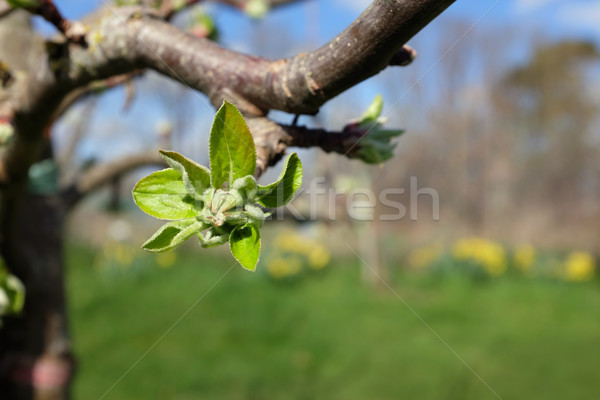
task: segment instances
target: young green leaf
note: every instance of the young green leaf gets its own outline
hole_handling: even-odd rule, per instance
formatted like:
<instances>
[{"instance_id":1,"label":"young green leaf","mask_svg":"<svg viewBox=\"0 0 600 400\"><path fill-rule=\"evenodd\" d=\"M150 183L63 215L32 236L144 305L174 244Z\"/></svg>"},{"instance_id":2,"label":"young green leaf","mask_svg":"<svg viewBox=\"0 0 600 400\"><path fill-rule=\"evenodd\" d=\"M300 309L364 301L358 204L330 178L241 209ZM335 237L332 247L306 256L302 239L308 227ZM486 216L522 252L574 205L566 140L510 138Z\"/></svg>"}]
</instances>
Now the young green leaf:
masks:
<instances>
[{"instance_id":1,"label":"young green leaf","mask_svg":"<svg viewBox=\"0 0 600 400\"><path fill-rule=\"evenodd\" d=\"M238 226L231 232L229 240L231 252L239 263L246 269L254 272L259 258L261 243L259 231L253 224L248 223L242 226Z\"/></svg>"},{"instance_id":2,"label":"young green leaf","mask_svg":"<svg viewBox=\"0 0 600 400\"><path fill-rule=\"evenodd\" d=\"M0 277L0 315L7 314L17 314L22 310L25 299L25 290L24 286L19 279L12 275L10 275L5 271L0 269L0 274L5 275Z\"/></svg>"},{"instance_id":3,"label":"young green leaf","mask_svg":"<svg viewBox=\"0 0 600 400\"><path fill-rule=\"evenodd\" d=\"M376 122L380 115L382 111L383 105L383 100L382 96L378 93L370 105L360 118L358 123L361 125L365 125L370 124Z\"/></svg>"},{"instance_id":4,"label":"young green leaf","mask_svg":"<svg viewBox=\"0 0 600 400\"><path fill-rule=\"evenodd\" d=\"M181 172L170 168L164 170L158 171L141 179L136 185L133 190L133 197L138 207L148 214L160 219L173 220L195 217L196 213L193 202L188 200Z\"/></svg>"},{"instance_id":5,"label":"young green leaf","mask_svg":"<svg viewBox=\"0 0 600 400\"><path fill-rule=\"evenodd\" d=\"M221 188L225 182L230 186L238 178L254 174L256 166L256 153L254 141L243 117L236 107L225 100L216 115L211 129L209 150L211 174L211 183L214 188Z\"/></svg>"},{"instance_id":6,"label":"young green leaf","mask_svg":"<svg viewBox=\"0 0 600 400\"><path fill-rule=\"evenodd\" d=\"M169 222L164 225L147 241L141 246L146 250L152 252L166 252L180 245L189 238L203 229L205 229L207 226L195 218L187 219Z\"/></svg>"},{"instance_id":7,"label":"young green leaf","mask_svg":"<svg viewBox=\"0 0 600 400\"><path fill-rule=\"evenodd\" d=\"M233 191L238 191L244 200L251 200L255 197L257 192L258 186L256 179L251 174L241 178L236 179L232 186Z\"/></svg>"},{"instance_id":8,"label":"young green leaf","mask_svg":"<svg viewBox=\"0 0 600 400\"><path fill-rule=\"evenodd\" d=\"M380 124L376 123L371 130L363 139L359 144L359 149L356 153L356 158L358 158L369 164L379 164L384 162L393 157L393 152L397 144L391 142L392 139L400 135L405 131L401 130L384 130L380 129Z\"/></svg>"},{"instance_id":9,"label":"young green leaf","mask_svg":"<svg viewBox=\"0 0 600 400\"><path fill-rule=\"evenodd\" d=\"M206 189L210 187L210 171L204 166L200 165L180 154L176 152L161 150L159 152L170 166L174 169L182 173L183 182L188 193L194 197L198 197L202 195Z\"/></svg>"},{"instance_id":10,"label":"young green leaf","mask_svg":"<svg viewBox=\"0 0 600 400\"><path fill-rule=\"evenodd\" d=\"M303 170L301 162L297 154L293 152L286 160L282 171L277 181L267 186L259 186L258 193L258 202L262 205L269 208L275 208L284 205L290 201L296 192L301 187Z\"/></svg>"},{"instance_id":11,"label":"young green leaf","mask_svg":"<svg viewBox=\"0 0 600 400\"><path fill-rule=\"evenodd\" d=\"M12 7L17 8L26 8L31 9L36 8L41 6L41 0L7 0L7 1Z\"/></svg>"},{"instance_id":12,"label":"young green leaf","mask_svg":"<svg viewBox=\"0 0 600 400\"><path fill-rule=\"evenodd\" d=\"M217 247L225 243L229 240L230 233L227 232L220 228L212 226L209 230L208 229L205 235L198 233L198 236L202 247L205 248Z\"/></svg>"}]
</instances>

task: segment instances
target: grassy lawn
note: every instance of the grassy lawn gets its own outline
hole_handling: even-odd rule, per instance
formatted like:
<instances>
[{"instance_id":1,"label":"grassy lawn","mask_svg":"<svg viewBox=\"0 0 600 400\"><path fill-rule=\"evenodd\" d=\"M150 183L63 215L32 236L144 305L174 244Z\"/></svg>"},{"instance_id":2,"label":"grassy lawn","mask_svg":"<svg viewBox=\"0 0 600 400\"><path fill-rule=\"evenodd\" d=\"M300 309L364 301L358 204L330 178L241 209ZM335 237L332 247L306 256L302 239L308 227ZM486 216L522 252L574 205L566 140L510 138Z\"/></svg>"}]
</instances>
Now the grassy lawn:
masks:
<instances>
[{"instance_id":1,"label":"grassy lawn","mask_svg":"<svg viewBox=\"0 0 600 400\"><path fill-rule=\"evenodd\" d=\"M68 249L69 267L68 289L75 345L80 361L74 399L99 399L117 382L104 399L287 399L370 399L497 399L472 371L479 375L502 399L594 399L600 392L600 288L598 283L572 284L507 277L479 283L459 276L439 279L396 273L393 288L414 311L419 319L390 290L373 291L360 284L359 264L351 260L333 265L326 271L291 284L274 282L261 273L249 273L236 266L225 277L221 277L233 264L232 258L210 258L203 254L179 252L177 265L165 270L151 264L134 273L112 274L92 269L93 254L75 247Z\"/></svg>"}]
</instances>

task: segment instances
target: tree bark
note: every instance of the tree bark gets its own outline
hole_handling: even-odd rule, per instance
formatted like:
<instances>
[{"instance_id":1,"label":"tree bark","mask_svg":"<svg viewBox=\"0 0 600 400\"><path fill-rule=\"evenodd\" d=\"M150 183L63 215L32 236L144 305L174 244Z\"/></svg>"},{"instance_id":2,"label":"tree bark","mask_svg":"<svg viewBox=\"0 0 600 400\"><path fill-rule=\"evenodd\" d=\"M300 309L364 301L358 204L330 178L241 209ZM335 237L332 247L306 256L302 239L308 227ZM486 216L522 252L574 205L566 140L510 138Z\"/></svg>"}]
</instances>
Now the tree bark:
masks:
<instances>
[{"instance_id":1,"label":"tree bark","mask_svg":"<svg viewBox=\"0 0 600 400\"><path fill-rule=\"evenodd\" d=\"M26 399L60 400L69 398L69 383L73 375L74 363L69 337L64 283L63 234L65 211L61 200L57 195L45 196L24 193L11 200L20 202L12 209L16 211L12 237L3 243L2 252L13 273L21 279L27 289L25 307L21 315L4 319L5 324L0 331L0 391L2 398L19 400Z\"/></svg>"}]
</instances>

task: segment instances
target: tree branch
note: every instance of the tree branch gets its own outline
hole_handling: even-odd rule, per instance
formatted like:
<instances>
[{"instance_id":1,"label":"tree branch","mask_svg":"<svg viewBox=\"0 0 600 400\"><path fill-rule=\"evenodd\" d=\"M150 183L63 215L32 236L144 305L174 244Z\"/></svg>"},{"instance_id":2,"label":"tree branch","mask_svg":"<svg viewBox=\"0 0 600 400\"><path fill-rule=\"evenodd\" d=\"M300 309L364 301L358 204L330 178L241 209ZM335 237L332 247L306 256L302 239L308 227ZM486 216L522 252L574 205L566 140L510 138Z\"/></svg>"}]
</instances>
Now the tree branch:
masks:
<instances>
[{"instance_id":1,"label":"tree branch","mask_svg":"<svg viewBox=\"0 0 600 400\"><path fill-rule=\"evenodd\" d=\"M256 177L260 176L268 167L276 164L284 155L288 147L312 148L317 147L328 153L332 152L340 154L346 157L360 159L361 141L365 136L366 128L361 128L356 124L347 124L342 131L330 131L322 129L315 129L302 126L279 124L265 117L247 118L247 123L253 135L256 144L257 154L257 164Z\"/></svg>"},{"instance_id":2,"label":"tree branch","mask_svg":"<svg viewBox=\"0 0 600 400\"><path fill-rule=\"evenodd\" d=\"M72 207L81 199L91 192L114 180L114 179L140 167L150 165L166 165L164 160L157 151L153 150L135 155L127 156L91 168L87 171L72 185L67 188L63 193L63 198L68 208Z\"/></svg>"},{"instance_id":3,"label":"tree branch","mask_svg":"<svg viewBox=\"0 0 600 400\"><path fill-rule=\"evenodd\" d=\"M14 9L13 7L8 4L5 0L0 0L0 18L1 18L7 15L13 11Z\"/></svg>"}]
</instances>

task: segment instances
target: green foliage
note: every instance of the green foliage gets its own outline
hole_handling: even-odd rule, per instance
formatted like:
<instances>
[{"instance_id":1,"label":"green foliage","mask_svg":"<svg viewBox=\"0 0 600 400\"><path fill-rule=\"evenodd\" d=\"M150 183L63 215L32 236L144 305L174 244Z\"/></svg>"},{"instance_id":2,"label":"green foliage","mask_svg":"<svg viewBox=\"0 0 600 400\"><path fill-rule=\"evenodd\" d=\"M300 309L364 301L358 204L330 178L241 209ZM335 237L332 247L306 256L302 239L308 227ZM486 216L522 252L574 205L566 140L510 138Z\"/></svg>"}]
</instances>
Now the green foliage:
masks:
<instances>
[{"instance_id":1,"label":"green foliage","mask_svg":"<svg viewBox=\"0 0 600 400\"><path fill-rule=\"evenodd\" d=\"M140 180L136 185L133 191L134 199L136 203L143 211L152 216L161 219L171 220L195 217L194 202L190 200L186 193L186 189L181 172L171 168L156 172Z\"/></svg>"},{"instance_id":2,"label":"green foliage","mask_svg":"<svg viewBox=\"0 0 600 400\"><path fill-rule=\"evenodd\" d=\"M211 129L209 149L210 153L211 179L212 186L217 189L221 188L225 182L230 187L236 179L249 175L253 175L256 167L256 152L253 138L241 114L235 106L225 101L223 105L217 112Z\"/></svg>"},{"instance_id":3,"label":"green foliage","mask_svg":"<svg viewBox=\"0 0 600 400\"><path fill-rule=\"evenodd\" d=\"M232 254L245 269L254 271L258 262L261 244L259 231L268 215L261 207L275 208L288 203L302 184L302 166L299 157L294 153L289 156L277 181L267 186L259 186L253 175L256 167L256 152L253 138L241 114L236 107L225 101L215 116L210 135L210 170L174 151L159 151L171 168L156 172L140 180L133 189L133 197L137 205L146 213L157 218L172 221L165 224L143 245L144 249L153 252L165 252L173 249L193 236L197 236L203 248L215 247L229 242Z\"/></svg>"},{"instance_id":4,"label":"green foliage","mask_svg":"<svg viewBox=\"0 0 600 400\"><path fill-rule=\"evenodd\" d=\"M178 246L202 229L207 228L203 224L194 218L179 220L170 222L162 226L143 246L144 249L153 252L162 252L170 250Z\"/></svg>"},{"instance_id":5,"label":"green foliage","mask_svg":"<svg viewBox=\"0 0 600 400\"><path fill-rule=\"evenodd\" d=\"M190 32L195 36L207 38L216 42L219 38L219 32L213 18L203 10L198 8L193 11L191 16L191 20L188 29L189 33Z\"/></svg>"},{"instance_id":6,"label":"green foliage","mask_svg":"<svg viewBox=\"0 0 600 400\"><path fill-rule=\"evenodd\" d=\"M246 225L236 227L231 233L230 238L230 248L233 255L244 268L254 271L259 258L261 244L259 232L255 225L251 223L244 224Z\"/></svg>"},{"instance_id":7,"label":"green foliage","mask_svg":"<svg viewBox=\"0 0 600 400\"><path fill-rule=\"evenodd\" d=\"M359 124L364 125L369 124L377 122L377 120L381 114L383 107L383 98L379 93L372 102L359 119Z\"/></svg>"},{"instance_id":8,"label":"green foliage","mask_svg":"<svg viewBox=\"0 0 600 400\"><path fill-rule=\"evenodd\" d=\"M359 143L360 147L356 154L363 161L370 164L380 164L392 158L396 144L391 142L392 139L399 136L405 132L402 130L389 130L383 129L383 125L386 121L385 118L380 118L383 107L383 100L381 95L377 95L371 104L357 122L359 128L366 130L366 134Z\"/></svg>"},{"instance_id":9,"label":"green foliage","mask_svg":"<svg viewBox=\"0 0 600 400\"><path fill-rule=\"evenodd\" d=\"M0 316L19 313L23 308L25 297L25 288L18 278L8 273L4 266L2 260L0 260ZM1 319L0 324L1 326Z\"/></svg>"},{"instance_id":10,"label":"green foliage","mask_svg":"<svg viewBox=\"0 0 600 400\"><path fill-rule=\"evenodd\" d=\"M118 6L129 6L138 5L140 4L140 0L116 0L115 3Z\"/></svg>"},{"instance_id":11,"label":"green foliage","mask_svg":"<svg viewBox=\"0 0 600 400\"><path fill-rule=\"evenodd\" d=\"M270 6L267 0L250 0L246 3L245 10L246 14L253 18L259 19L264 17L270 10Z\"/></svg>"},{"instance_id":12,"label":"green foliage","mask_svg":"<svg viewBox=\"0 0 600 400\"><path fill-rule=\"evenodd\" d=\"M8 4L15 8L19 8L32 9L36 8L40 6L42 2L41 0L7 0Z\"/></svg>"},{"instance_id":13,"label":"green foliage","mask_svg":"<svg viewBox=\"0 0 600 400\"><path fill-rule=\"evenodd\" d=\"M190 160L175 152L161 150L160 152L172 169L181 172L183 181L187 192L196 195L201 195L206 189L210 187L211 179L210 171L206 168Z\"/></svg>"}]
</instances>

